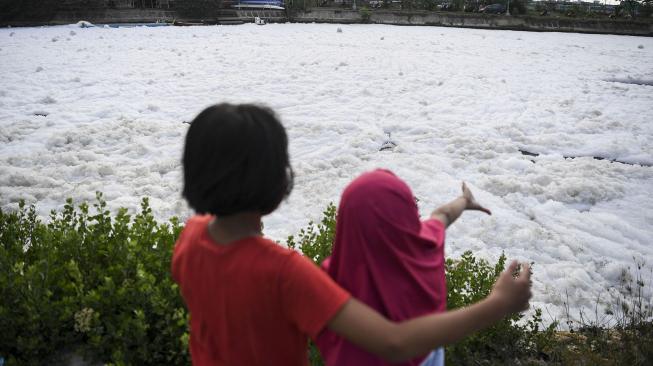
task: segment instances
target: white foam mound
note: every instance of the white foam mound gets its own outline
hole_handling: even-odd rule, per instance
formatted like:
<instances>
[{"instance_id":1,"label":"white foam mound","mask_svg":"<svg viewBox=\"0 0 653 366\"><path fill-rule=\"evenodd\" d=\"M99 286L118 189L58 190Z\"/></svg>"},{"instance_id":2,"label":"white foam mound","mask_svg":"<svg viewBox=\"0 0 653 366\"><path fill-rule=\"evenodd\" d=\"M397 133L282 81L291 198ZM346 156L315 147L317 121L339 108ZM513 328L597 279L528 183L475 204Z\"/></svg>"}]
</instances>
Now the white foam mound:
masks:
<instances>
[{"instance_id":1,"label":"white foam mound","mask_svg":"<svg viewBox=\"0 0 653 366\"><path fill-rule=\"evenodd\" d=\"M74 26L81 28L91 28L96 26L90 22L82 20L74 24Z\"/></svg>"}]
</instances>

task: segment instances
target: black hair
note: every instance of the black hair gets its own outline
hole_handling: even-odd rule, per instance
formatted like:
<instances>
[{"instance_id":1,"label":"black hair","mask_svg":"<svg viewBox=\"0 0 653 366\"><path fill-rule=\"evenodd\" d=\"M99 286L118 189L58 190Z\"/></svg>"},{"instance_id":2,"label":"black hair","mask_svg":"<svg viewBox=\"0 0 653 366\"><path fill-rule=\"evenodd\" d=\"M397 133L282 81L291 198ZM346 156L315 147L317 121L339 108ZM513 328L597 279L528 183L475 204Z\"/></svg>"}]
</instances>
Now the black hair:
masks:
<instances>
[{"instance_id":1,"label":"black hair","mask_svg":"<svg viewBox=\"0 0 653 366\"><path fill-rule=\"evenodd\" d=\"M183 196L197 213L208 213L218 216L225 216L241 212L258 212L264 215L271 213L292 190L293 182L293 174L288 155L288 141L284 127L270 108L249 104L235 105L227 104L218 104L210 107L201 112L191 123L187 133L182 161L184 178Z\"/></svg>"}]
</instances>

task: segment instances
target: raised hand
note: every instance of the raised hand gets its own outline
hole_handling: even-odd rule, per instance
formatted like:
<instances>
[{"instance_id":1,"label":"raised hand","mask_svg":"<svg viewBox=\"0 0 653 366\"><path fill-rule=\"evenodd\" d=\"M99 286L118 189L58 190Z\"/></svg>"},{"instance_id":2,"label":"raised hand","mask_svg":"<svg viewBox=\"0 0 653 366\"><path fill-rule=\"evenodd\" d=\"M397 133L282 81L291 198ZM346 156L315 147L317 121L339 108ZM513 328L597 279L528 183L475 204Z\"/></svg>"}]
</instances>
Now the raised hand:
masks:
<instances>
[{"instance_id":1,"label":"raised hand","mask_svg":"<svg viewBox=\"0 0 653 366\"><path fill-rule=\"evenodd\" d=\"M481 211L491 216L491 211L488 209L480 205L476 200L471 191L463 181L462 185L463 197L466 201L465 210L476 210Z\"/></svg>"},{"instance_id":2,"label":"raised hand","mask_svg":"<svg viewBox=\"0 0 653 366\"><path fill-rule=\"evenodd\" d=\"M502 304L507 313L510 314L528 309L531 296L530 266L527 264L523 264L520 271L515 274L519 266L518 261L512 261L506 270L498 278L489 297Z\"/></svg>"}]
</instances>

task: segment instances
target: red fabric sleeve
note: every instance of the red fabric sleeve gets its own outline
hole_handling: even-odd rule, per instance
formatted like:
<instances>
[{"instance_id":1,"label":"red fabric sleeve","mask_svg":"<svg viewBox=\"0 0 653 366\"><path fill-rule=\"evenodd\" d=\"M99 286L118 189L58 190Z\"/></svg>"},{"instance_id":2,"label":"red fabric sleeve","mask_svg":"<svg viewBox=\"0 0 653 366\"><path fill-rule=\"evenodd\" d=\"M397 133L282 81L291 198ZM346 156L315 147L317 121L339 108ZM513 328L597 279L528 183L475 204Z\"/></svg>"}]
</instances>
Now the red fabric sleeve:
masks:
<instances>
[{"instance_id":1,"label":"red fabric sleeve","mask_svg":"<svg viewBox=\"0 0 653 366\"><path fill-rule=\"evenodd\" d=\"M420 233L421 236L430 238L434 238L439 245L443 245L445 241L445 237L446 229L443 223L436 219L431 218L422 222Z\"/></svg>"},{"instance_id":2,"label":"red fabric sleeve","mask_svg":"<svg viewBox=\"0 0 653 366\"><path fill-rule=\"evenodd\" d=\"M301 331L307 334L314 339L350 297L349 293L334 282L328 275L309 260L298 253L292 253L285 264L281 274L281 298L284 315Z\"/></svg>"},{"instance_id":3,"label":"red fabric sleeve","mask_svg":"<svg viewBox=\"0 0 653 366\"><path fill-rule=\"evenodd\" d=\"M198 224L203 218L200 216L193 216L186 221L184 228L181 232L176 242L173 250L173 254L171 262L171 272L173 280L177 283L180 284L182 280L181 275L185 272L185 268L179 268L182 266L181 253L186 250L190 243L189 242L193 239L194 233Z\"/></svg>"},{"instance_id":4,"label":"red fabric sleeve","mask_svg":"<svg viewBox=\"0 0 653 366\"><path fill-rule=\"evenodd\" d=\"M180 234L176 242L173 250L173 254L171 262L171 272L173 280L177 283L181 283L181 273L183 273L183 269L181 267L180 258L180 254L182 250L184 250L187 245L188 239L188 232L189 224L187 223L185 228Z\"/></svg>"}]
</instances>

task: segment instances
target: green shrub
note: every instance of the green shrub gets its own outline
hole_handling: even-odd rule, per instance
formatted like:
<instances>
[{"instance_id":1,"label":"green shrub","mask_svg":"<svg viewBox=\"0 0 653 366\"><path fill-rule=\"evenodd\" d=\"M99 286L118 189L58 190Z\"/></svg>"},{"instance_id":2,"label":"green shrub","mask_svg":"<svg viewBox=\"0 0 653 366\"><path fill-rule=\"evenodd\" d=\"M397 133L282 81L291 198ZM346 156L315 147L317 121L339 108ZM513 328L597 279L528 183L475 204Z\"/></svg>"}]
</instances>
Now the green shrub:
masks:
<instances>
[{"instance_id":1,"label":"green shrub","mask_svg":"<svg viewBox=\"0 0 653 366\"><path fill-rule=\"evenodd\" d=\"M124 208L111 216L100 193L91 213L85 202L75 208L70 198L60 213L53 212L47 224L38 219L33 206L28 208L22 203L15 212L0 212L0 358L4 358L6 365L42 365L68 349L86 354L90 359L112 365L188 365L188 317L176 284L171 280L169 270L173 246L182 228L176 217L162 224L154 220L147 199L143 199L140 213L130 216ZM556 331L556 324L542 327L542 313L537 309L528 321L521 315L512 316L447 348L446 356L448 365L562 364L597 365L649 365L653 359L653 327L651 302L644 295L645 281L640 271L633 276L625 272L616 305L605 312L612 317L612 323L569 323L571 331ZM449 310L474 303L488 295L497 276L504 269L506 258L502 255L494 266L466 251L459 259L446 259ZM311 222L295 236L287 237L287 247L301 251L318 266L330 254L335 236L336 206L329 204L318 223ZM312 343L309 350L311 366L323 365L319 352Z\"/></svg>"},{"instance_id":2,"label":"green shrub","mask_svg":"<svg viewBox=\"0 0 653 366\"><path fill-rule=\"evenodd\" d=\"M509 5L509 9L510 13L514 15L525 14L527 13L527 8L526 1L524 0L510 0Z\"/></svg>"},{"instance_id":3,"label":"green shrub","mask_svg":"<svg viewBox=\"0 0 653 366\"><path fill-rule=\"evenodd\" d=\"M371 16L371 12L369 8L365 6L364 5L359 11L362 21L366 23L370 21Z\"/></svg>"},{"instance_id":4,"label":"green shrub","mask_svg":"<svg viewBox=\"0 0 653 366\"><path fill-rule=\"evenodd\" d=\"M59 1L55 0L2 0L0 3L0 21L24 21L45 22L49 21L55 16L58 9L61 6Z\"/></svg>"},{"instance_id":5,"label":"green shrub","mask_svg":"<svg viewBox=\"0 0 653 366\"><path fill-rule=\"evenodd\" d=\"M113 219L99 193L93 215L85 203L76 209L69 198L62 212L52 213L49 224L42 223L36 216L34 207L26 208L22 202L16 212L0 212L0 330L0 356L5 356L7 365L40 365L45 360L71 347L88 355L90 359L120 365L185 365L189 363L187 348L188 334L188 318L178 291L169 274L172 247L182 227L174 217L168 224L159 224L154 220L147 199L143 199L140 213L132 217L122 208Z\"/></svg>"},{"instance_id":6,"label":"green shrub","mask_svg":"<svg viewBox=\"0 0 653 366\"><path fill-rule=\"evenodd\" d=\"M300 229L300 232L295 236L289 236L286 242L286 246L291 249L298 250L305 256L319 266L327 257L331 255L333 244L335 238L336 216L336 206L331 202L324 211L321 221L317 224L312 221L309 222L306 228Z\"/></svg>"},{"instance_id":7,"label":"green shrub","mask_svg":"<svg viewBox=\"0 0 653 366\"><path fill-rule=\"evenodd\" d=\"M524 314L516 314L500 321L491 327L467 337L455 344L447 347L445 354L448 364L459 365L475 364L481 359L486 364L509 364L514 361L537 357L546 348L553 342L553 337L556 327L554 323L542 329L542 313L540 309L536 309L534 314L526 323L522 322ZM466 251L459 259L446 259L447 301L448 309L455 309L470 305L481 300L489 295L496 280L505 267L506 257L502 254L496 264L492 265L485 260L475 258L471 251Z\"/></svg>"}]
</instances>

